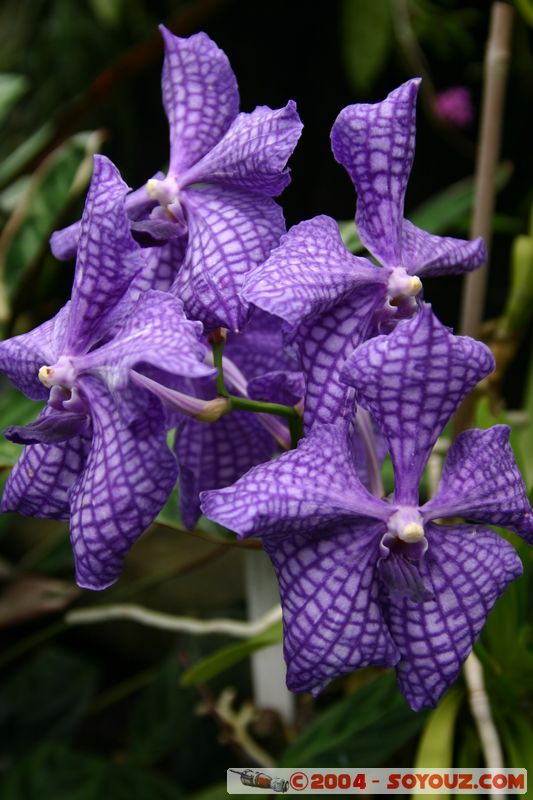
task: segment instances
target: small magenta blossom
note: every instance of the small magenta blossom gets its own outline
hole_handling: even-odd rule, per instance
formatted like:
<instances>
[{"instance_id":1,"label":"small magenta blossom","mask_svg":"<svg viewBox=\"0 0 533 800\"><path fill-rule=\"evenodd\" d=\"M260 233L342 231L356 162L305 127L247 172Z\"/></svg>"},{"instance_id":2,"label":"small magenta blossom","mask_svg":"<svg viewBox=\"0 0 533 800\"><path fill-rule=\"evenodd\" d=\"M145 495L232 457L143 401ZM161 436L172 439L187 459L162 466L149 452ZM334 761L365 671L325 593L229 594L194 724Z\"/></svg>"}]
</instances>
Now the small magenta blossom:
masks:
<instances>
[{"instance_id":1,"label":"small magenta blossom","mask_svg":"<svg viewBox=\"0 0 533 800\"><path fill-rule=\"evenodd\" d=\"M392 499L382 499L369 493L358 478L348 425L316 425L296 450L251 470L231 488L203 493L202 510L211 519L234 529L241 538L259 534L278 574L283 608L288 687L293 690L319 692L331 679L366 665L396 666L400 688L415 711L436 702L455 679L493 605L510 581L521 575L521 563L512 546L482 523L505 526L533 542L533 514L508 441L509 429L505 426L464 432L450 450L436 496L420 507L418 488L424 466L438 436L468 391L494 368L490 350L470 338L453 336L425 306L415 318L400 322L392 334L375 337L361 345L348 360L342 377L355 387L357 403L371 413L386 438L397 478ZM442 517L464 516L469 524L436 523Z\"/></svg>"},{"instance_id":2,"label":"small magenta blossom","mask_svg":"<svg viewBox=\"0 0 533 800\"><path fill-rule=\"evenodd\" d=\"M207 348L200 342L201 324L186 320L181 303L171 295L152 290L133 300L128 297L128 286L143 269L143 252L131 237L123 200L128 189L109 160L96 155L93 178L83 214L72 298L53 320L28 333L0 343L0 367L29 398L48 400L44 410L34 423L5 430L6 438L27 445L7 481L0 509L32 516L69 520L79 586L103 590L118 577L126 551L156 517L176 482L177 472L176 460L167 447L164 415L160 402L152 395L131 385L130 368L164 364L175 373L199 377L214 372L204 361Z\"/></svg>"},{"instance_id":3,"label":"small magenta blossom","mask_svg":"<svg viewBox=\"0 0 533 800\"><path fill-rule=\"evenodd\" d=\"M440 92L435 96L434 103L434 110L436 115L441 119L451 125L458 128L467 128L472 124L474 117L474 110L470 90L464 86L454 86Z\"/></svg>"},{"instance_id":4,"label":"small magenta blossom","mask_svg":"<svg viewBox=\"0 0 533 800\"><path fill-rule=\"evenodd\" d=\"M161 25L165 48L162 82L163 102L170 126L170 161L167 175L153 177L144 188L133 193L127 203L134 233L160 243L170 240L171 244L152 254L154 280L171 279L167 287L180 297L190 318L201 320L208 329L223 326L239 330L246 321L248 310L238 293L244 278L251 267L263 261L285 231L283 212L272 198L281 193L291 180L286 164L298 140L302 126L293 101L277 111L260 105L252 113L239 113L239 94L236 79L226 56L204 32L185 38L176 37ZM79 231L76 225L54 234L51 241L53 253L62 259L74 254Z\"/></svg>"}]
</instances>

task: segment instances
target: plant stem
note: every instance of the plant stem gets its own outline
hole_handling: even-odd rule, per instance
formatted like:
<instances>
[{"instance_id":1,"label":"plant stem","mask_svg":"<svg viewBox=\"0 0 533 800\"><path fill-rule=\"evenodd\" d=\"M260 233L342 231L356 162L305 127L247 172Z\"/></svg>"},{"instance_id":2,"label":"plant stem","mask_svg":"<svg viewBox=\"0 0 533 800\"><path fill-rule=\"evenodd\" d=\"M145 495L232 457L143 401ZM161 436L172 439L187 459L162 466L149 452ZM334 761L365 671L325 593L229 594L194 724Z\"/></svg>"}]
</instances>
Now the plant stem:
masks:
<instances>
[{"instance_id":1,"label":"plant stem","mask_svg":"<svg viewBox=\"0 0 533 800\"><path fill-rule=\"evenodd\" d=\"M282 404L255 400L243 396L230 394L227 388L224 375L223 356L225 341L220 337L214 337L211 342L213 355L213 364L217 370L216 383L217 392L230 401L230 410L238 410L262 414L268 414L280 416L287 420L291 437L291 445L294 449L303 435L303 424L301 416L295 407Z\"/></svg>"},{"instance_id":2,"label":"plant stem","mask_svg":"<svg viewBox=\"0 0 533 800\"><path fill-rule=\"evenodd\" d=\"M226 387L225 383L223 367L223 354L225 342L222 338L212 342L213 362L217 371L216 380L216 386L218 394L224 397L229 397L229 393Z\"/></svg>"}]
</instances>

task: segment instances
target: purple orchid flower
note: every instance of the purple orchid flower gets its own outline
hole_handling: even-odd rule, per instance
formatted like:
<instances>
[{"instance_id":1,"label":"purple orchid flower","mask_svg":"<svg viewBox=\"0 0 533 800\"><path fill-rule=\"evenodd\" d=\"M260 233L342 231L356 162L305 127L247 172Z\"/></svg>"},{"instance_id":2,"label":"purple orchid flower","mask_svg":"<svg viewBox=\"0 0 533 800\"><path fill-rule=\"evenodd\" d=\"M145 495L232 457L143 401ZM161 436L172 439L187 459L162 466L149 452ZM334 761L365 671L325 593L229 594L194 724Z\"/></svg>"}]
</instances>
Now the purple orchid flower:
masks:
<instances>
[{"instance_id":1,"label":"purple orchid flower","mask_svg":"<svg viewBox=\"0 0 533 800\"><path fill-rule=\"evenodd\" d=\"M281 318L288 324L287 340L298 348L307 382L305 416L307 427L315 422L329 423L353 411L353 391L340 383L339 375L346 358L364 340L416 312L422 288L421 277L460 273L480 267L486 259L485 246L480 238L472 242L428 234L403 218L404 196L414 156L416 98L420 81L414 79L397 88L382 102L371 105L357 104L344 109L335 122L331 134L334 156L347 170L357 190L358 197L356 222L361 240L382 265L380 270L367 259L353 256L344 246L336 222L327 216L319 216L293 227L265 263L251 270L245 280L241 294L244 299Z\"/></svg>"},{"instance_id":2,"label":"purple orchid flower","mask_svg":"<svg viewBox=\"0 0 533 800\"><path fill-rule=\"evenodd\" d=\"M161 25L165 48L162 82L163 101L170 127L170 164L166 177L154 177L140 190L131 195L128 204L134 230L159 242L169 240L179 243L173 253L172 290L183 300L188 315L203 322L210 329L221 326L239 330L246 320L248 309L238 294L245 275L251 267L264 260L285 230L282 211L272 198L281 193L290 181L289 170L284 167L301 133L302 126L293 101L277 111L261 105L251 113L239 113L239 95L236 79L226 56L205 33L200 33L188 38L176 37ZM53 253L60 258L70 257L75 251L79 228L75 225L55 234L51 241ZM169 248L163 248L163 271L168 264ZM155 275L160 271L156 257L153 266ZM146 209L151 209L150 218L146 217Z\"/></svg>"},{"instance_id":3,"label":"purple orchid flower","mask_svg":"<svg viewBox=\"0 0 533 800\"><path fill-rule=\"evenodd\" d=\"M117 579L126 551L155 518L176 482L176 461L167 446L163 410L159 401L146 391L130 386L130 368L164 364L169 371L199 377L213 372L204 362L206 347L200 343L201 324L186 320L181 302L169 295L153 290L134 300L128 300L128 287L143 268L143 252L132 239L123 201L128 188L109 159L96 155L93 176L84 211L71 301L52 319L31 332L0 343L0 367L23 393L34 399L47 399L47 405L37 420L24 427L12 427L4 433L10 440L27 445L7 481L0 509L42 518L69 519L78 585L101 590Z\"/></svg>"},{"instance_id":4,"label":"purple orchid flower","mask_svg":"<svg viewBox=\"0 0 533 800\"><path fill-rule=\"evenodd\" d=\"M180 515L186 527L192 530L200 515L200 493L205 490L222 488L233 483L252 467L269 459L275 454L291 446L289 430L279 417L268 414L234 410L229 413L223 397L218 400L214 378L174 381L175 388L164 384L164 376L158 376L158 381L135 375L136 383L149 389L168 407L178 412L171 417L170 427L176 427L175 451L179 470ZM280 320L257 310L242 333L229 333L224 352L223 367L227 387L235 395L263 401L294 405L301 401L304 393L303 375L294 370L291 357L283 352Z\"/></svg>"},{"instance_id":5,"label":"purple orchid flower","mask_svg":"<svg viewBox=\"0 0 533 800\"><path fill-rule=\"evenodd\" d=\"M240 538L260 534L278 575L284 618L284 641L288 685L291 690L319 692L331 679L367 665L396 666L400 688L415 711L435 704L458 673L495 602L509 582L521 575L521 562L511 545L483 524L505 526L533 542L533 514L508 441L509 429L505 426L464 432L450 450L437 494L420 507L417 488L428 456L441 431L468 391L494 368L490 350L470 338L453 336L425 306L416 317L400 322L392 334L379 336L362 344L348 360L342 376L355 387L357 403L373 415L387 440L395 471L396 487L389 501L368 493L358 478L347 424L316 425L296 449L251 470L233 486L202 495L202 508L207 517L236 531ZM470 524L436 522L443 517L463 516Z\"/></svg>"}]
</instances>

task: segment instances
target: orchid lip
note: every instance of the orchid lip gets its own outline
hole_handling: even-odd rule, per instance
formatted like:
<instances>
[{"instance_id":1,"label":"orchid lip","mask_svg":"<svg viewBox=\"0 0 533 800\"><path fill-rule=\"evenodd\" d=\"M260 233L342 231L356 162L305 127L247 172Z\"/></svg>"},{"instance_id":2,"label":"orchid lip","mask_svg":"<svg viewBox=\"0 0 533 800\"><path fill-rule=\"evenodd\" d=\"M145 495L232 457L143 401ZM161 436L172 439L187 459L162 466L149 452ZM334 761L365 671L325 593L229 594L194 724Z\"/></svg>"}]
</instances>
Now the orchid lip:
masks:
<instances>
[{"instance_id":1,"label":"orchid lip","mask_svg":"<svg viewBox=\"0 0 533 800\"><path fill-rule=\"evenodd\" d=\"M388 531L391 535L407 543L414 543L419 542L424 539L425 532L422 517L417 509L413 507L400 507L392 515L387 522Z\"/></svg>"},{"instance_id":2,"label":"orchid lip","mask_svg":"<svg viewBox=\"0 0 533 800\"><path fill-rule=\"evenodd\" d=\"M391 298L402 297L414 297L418 295L422 288L422 283L420 279L417 275L410 275L403 266L399 266L392 269L388 282L388 293Z\"/></svg>"},{"instance_id":3,"label":"orchid lip","mask_svg":"<svg viewBox=\"0 0 533 800\"><path fill-rule=\"evenodd\" d=\"M74 385L76 377L76 371L72 360L67 356L61 356L54 366L43 365L38 372L38 377L41 382L46 388L50 389L54 386L60 386L66 389L71 389Z\"/></svg>"}]
</instances>

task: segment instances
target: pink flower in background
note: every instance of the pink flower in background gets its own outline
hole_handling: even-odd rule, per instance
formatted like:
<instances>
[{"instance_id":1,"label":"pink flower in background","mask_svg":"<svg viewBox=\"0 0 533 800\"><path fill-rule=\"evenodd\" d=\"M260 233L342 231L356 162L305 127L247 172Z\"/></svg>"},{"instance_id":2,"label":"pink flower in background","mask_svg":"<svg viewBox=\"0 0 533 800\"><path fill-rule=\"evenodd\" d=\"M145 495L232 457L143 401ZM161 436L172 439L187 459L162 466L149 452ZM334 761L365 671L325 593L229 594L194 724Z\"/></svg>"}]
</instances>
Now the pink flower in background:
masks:
<instances>
[{"instance_id":1,"label":"pink flower in background","mask_svg":"<svg viewBox=\"0 0 533 800\"><path fill-rule=\"evenodd\" d=\"M472 124L474 117L474 110L470 91L467 87L461 86L455 86L447 89L437 94L434 103L434 110L437 116L443 121L458 128L466 128Z\"/></svg>"}]
</instances>

